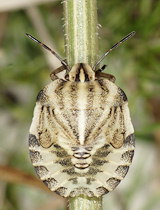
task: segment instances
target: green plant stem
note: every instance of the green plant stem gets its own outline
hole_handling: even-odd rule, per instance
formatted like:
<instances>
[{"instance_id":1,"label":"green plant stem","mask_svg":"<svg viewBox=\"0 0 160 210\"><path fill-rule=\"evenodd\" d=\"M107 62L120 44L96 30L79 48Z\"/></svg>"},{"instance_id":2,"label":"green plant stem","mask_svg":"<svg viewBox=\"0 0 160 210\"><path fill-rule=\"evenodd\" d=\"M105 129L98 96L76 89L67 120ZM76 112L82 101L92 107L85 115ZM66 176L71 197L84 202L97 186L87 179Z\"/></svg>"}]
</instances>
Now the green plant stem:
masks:
<instances>
[{"instance_id":1,"label":"green plant stem","mask_svg":"<svg viewBox=\"0 0 160 210\"><path fill-rule=\"evenodd\" d=\"M64 0L63 3L64 8L65 36L65 43L66 49L65 47L66 56L69 66L73 67L72 66L77 63L81 63L81 62L90 64L92 66L94 65L97 59L98 49L98 45L97 14L97 7L96 0Z\"/></svg>"},{"instance_id":2,"label":"green plant stem","mask_svg":"<svg viewBox=\"0 0 160 210\"><path fill-rule=\"evenodd\" d=\"M77 63L88 63L93 67L97 60L98 48L98 43L97 20L97 9L96 0L63 0L64 14L64 20L65 26L64 24L65 36L65 49L67 61L70 67ZM88 197L84 195L81 195L73 198L69 198L69 210L102 210L102 198Z\"/></svg>"},{"instance_id":3,"label":"green plant stem","mask_svg":"<svg viewBox=\"0 0 160 210\"><path fill-rule=\"evenodd\" d=\"M69 210L101 210L102 208L102 197L98 198L92 197L90 198L86 196L82 195L80 196L79 196L72 198L69 199Z\"/></svg>"}]
</instances>

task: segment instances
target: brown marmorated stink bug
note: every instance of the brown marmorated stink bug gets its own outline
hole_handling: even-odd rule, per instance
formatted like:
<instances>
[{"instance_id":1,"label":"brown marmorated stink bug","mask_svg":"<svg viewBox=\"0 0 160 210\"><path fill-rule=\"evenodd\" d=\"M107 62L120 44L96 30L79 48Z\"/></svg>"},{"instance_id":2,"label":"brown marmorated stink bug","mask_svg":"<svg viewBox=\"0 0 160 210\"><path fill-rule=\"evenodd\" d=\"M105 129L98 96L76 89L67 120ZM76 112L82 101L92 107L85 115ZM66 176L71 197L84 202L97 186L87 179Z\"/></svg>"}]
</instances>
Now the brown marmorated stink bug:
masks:
<instances>
[{"instance_id":1,"label":"brown marmorated stink bug","mask_svg":"<svg viewBox=\"0 0 160 210\"><path fill-rule=\"evenodd\" d=\"M71 67L55 52L29 34L27 36L48 50L58 58L63 65L51 73L52 82L44 87L38 94L29 136L29 148L31 161L39 177L47 186L51 191L55 191L62 196L66 197L70 196L73 197L80 194L84 194L91 197L94 196L98 197L111 191L117 186L127 173L133 157L135 145L134 132L129 113L127 98L123 90L115 85L115 77L109 74L102 73L104 66L98 70L97 67L106 55L108 55L113 49L117 48L120 44L133 36L136 33L133 31L116 44L102 56L98 62L92 67L85 63L78 63ZM56 74L64 70L66 71L64 79L59 78Z\"/></svg>"}]
</instances>

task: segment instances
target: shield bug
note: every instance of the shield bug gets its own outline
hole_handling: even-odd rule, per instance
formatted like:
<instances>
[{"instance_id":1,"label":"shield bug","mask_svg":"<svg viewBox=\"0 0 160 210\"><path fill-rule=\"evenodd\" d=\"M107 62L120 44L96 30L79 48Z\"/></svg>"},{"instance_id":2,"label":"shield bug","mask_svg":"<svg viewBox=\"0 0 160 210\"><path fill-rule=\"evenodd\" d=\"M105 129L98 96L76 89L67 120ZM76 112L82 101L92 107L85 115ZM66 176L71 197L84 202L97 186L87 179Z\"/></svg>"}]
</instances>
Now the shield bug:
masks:
<instances>
[{"instance_id":1,"label":"shield bug","mask_svg":"<svg viewBox=\"0 0 160 210\"><path fill-rule=\"evenodd\" d=\"M123 90L115 85L115 77L111 75L102 72L105 67L98 69L100 63L113 49L117 48L120 44L133 36L136 32L132 32L106 52L93 67L85 63L79 63L71 67L56 53L48 47L30 35L27 36L48 50L61 61L62 66L51 73L52 82L44 87L38 94L29 136L29 148L31 161L39 177L50 190L56 192L62 196L66 197L70 196L73 197L83 193L89 196L94 196L98 197L113 190L117 186L127 173L134 154L134 130L131 121L128 106L127 98ZM64 79L59 78L56 74L64 70L66 71Z\"/></svg>"}]
</instances>

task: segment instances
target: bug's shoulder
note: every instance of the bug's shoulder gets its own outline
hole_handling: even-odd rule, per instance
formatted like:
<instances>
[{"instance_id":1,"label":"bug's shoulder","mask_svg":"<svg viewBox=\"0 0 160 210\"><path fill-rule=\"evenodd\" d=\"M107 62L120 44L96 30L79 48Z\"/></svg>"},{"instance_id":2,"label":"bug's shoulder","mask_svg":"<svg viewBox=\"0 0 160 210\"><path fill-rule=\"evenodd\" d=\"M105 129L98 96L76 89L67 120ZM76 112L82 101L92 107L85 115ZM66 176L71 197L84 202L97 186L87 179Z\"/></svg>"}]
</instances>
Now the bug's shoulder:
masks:
<instances>
[{"instance_id":1,"label":"bug's shoulder","mask_svg":"<svg viewBox=\"0 0 160 210\"><path fill-rule=\"evenodd\" d=\"M42 88L39 92L36 99L36 102L38 102L42 104L44 104L48 102L53 98L55 98L55 94L57 94L57 91L61 89L62 89L62 88L66 82L67 81L65 81L61 79L57 79L53 81Z\"/></svg>"},{"instance_id":2,"label":"bug's shoulder","mask_svg":"<svg viewBox=\"0 0 160 210\"><path fill-rule=\"evenodd\" d=\"M97 78L97 80L100 85L102 89L103 90L108 92L109 93L105 96L108 98L110 97L110 99L118 102L118 101L122 103L127 103L128 101L127 97L124 91L116 84L115 83L115 79L113 82L113 78L112 75L110 75L111 77L108 78L108 74L109 75L108 73L106 77L105 76L101 76Z\"/></svg>"}]
</instances>

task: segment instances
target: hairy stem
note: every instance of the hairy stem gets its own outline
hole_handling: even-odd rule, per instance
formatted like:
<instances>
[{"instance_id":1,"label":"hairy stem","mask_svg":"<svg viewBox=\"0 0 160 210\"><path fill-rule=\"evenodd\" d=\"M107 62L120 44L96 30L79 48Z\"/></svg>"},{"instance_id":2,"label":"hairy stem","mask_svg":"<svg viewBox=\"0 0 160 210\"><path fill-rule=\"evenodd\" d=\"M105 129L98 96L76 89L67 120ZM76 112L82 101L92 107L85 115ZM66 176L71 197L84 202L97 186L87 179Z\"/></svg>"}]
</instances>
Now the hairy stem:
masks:
<instances>
[{"instance_id":1,"label":"hairy stem","mask_svg":"<svg viewBox=\"0 0 160 210\"><path fill-rule=\"evenodd\" d=\"M79 63L87 63L91 65L92 66L94 65L97 59L98 47L98 42L97 21L97 11L96 0L64 0L63 3L64 10L65 32L65 46L66 46L65 50L68 64L72 67L74 64Z\"/></svg>"},{"instance_id":2,"label":"hairy stem","mask_svg":"<svg viewBox=\"0 0 160 210\"><path fill-rule=\"evenodd\" d=\"M92 197L90 198L84 195L80 195L82 196L79 196L72 198L69 199L69 210L101 210L102 208L102 197L98 198Z\"/></svg>"},{"instance_id":3,"label":"hairy stem","mask_svg":"<svg viewBox=\"0 0 160 210\"><path fill-rule=\"evenodd\" d=\"M70 67L77 63L88 63L93 67L97 60L98 48L98 43L97 20L97 7L96 0L63 0L64 15L64 19L65 27L64 25L65 33L65 49L67 61ZM84 195L81 195L73 198L69 198L69 210L98 210L102 209L102 198L88 197Z\"/></svg>"}]
</instances>

